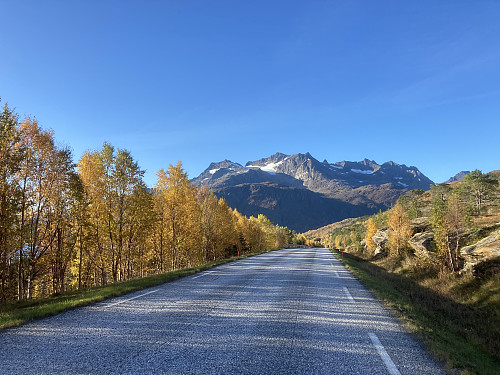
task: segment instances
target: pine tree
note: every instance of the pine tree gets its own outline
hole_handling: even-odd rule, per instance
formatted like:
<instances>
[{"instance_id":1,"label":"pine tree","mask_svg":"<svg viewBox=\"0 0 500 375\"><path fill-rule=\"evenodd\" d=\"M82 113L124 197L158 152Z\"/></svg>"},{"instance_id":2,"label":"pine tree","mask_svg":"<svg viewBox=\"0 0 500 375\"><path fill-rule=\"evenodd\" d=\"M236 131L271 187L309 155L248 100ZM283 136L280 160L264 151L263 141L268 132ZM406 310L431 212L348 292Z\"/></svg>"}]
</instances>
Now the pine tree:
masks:
<instances>
[{"instance_id":1,"label":"pine tree","mask_svg":"<svg viewBox=\"0 0 500 375\"><path fill-rule=\"evenodd\" d=\"M461 195L465 200L470 199L477 215L479 215L484 204L489 198L495 186L499 185L497 181L490 178L479 170L476 169L464 177L462 183L458 189Z\"/></svg>"}]
</instances>

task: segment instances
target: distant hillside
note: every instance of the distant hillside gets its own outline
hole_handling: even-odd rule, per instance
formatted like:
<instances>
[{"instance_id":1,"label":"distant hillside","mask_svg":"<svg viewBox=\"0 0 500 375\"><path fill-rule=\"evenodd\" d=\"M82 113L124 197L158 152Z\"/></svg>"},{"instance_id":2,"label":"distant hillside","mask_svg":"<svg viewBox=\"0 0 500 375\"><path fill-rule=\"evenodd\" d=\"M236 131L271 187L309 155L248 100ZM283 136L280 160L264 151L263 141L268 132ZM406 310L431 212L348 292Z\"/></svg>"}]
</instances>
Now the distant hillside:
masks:
<instances>
[{"instance_id":1,"label":"distant hillside","mask_svg":"<svg viewBox=\"0 0 500 375\"><path fill-rule=\"evenodd\" d=\"M458 181L462 181L465 176L471 173L469 172L471 171L462 171L458 173L457 174L446 181L445 182L445 183L449 183Z\"/></svg>"},{"instance_id":2,"label":"distant hillside","mask_svg":"<svg viewBox=\"0 0 500 375\"><path fill-rule=\"evenodd\" d=\"M381 165L372 160L365 159L360 162L341 161L336 163L320 162L309 153L290 155L277 153L269 157L249 162L244 165L227 160L210 164L208 168L192 181L196 186L205 185L227 201L230 206L247 215L265 214L272 221L300 232L320 227L332 222L351 217L356 217L377 212L391 206L401 194L413 189L427 190L433 182L424 175L415 167L409 167L392 162L386 162Z\"/></svg>"},{"instance_id":3,"label":"distant hillside","mask_svg":"<svg viewBox=\"0 0 500 375\"><path fill-rule=\"evenodd\" d=\"M303 233L307 239L314 239L318 238L322 240L328 239L328 238L333 231L340 228L349 227L360 222L364 222L368 216L364 216L362 217L350 218L346 219L326 225L317 229L310 230L304 233Z\"/></svg>"}]
</instances>

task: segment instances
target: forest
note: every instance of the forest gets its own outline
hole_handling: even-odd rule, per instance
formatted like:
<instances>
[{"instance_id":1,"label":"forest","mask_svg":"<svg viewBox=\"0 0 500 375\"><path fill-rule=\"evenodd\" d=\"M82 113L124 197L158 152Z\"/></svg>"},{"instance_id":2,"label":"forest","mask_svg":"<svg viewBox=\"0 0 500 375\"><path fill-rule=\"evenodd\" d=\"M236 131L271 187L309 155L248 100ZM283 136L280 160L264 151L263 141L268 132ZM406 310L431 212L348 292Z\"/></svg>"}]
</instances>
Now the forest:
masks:
<instances>
[{"instance_id":1,"label":"forest","mask_svg":"<svg viewBox=\"0 0 500 375\"><path fill-rule=\"evenodd\" d=\"M21 119L6 103L0 114L0 302L31 299L61 293L68 290L80 289L194 266L236 255L273 249L302 240L287 228L275 225L264 216L246 217L231 209L223 199L219 199L209 190L192 186L180 162L158 171L156 185L149 189L143 181L144 172L128 151L105 143L100 150L86 152L75 164L70 148L58 146L52 131L43 129L35 118Z\"/></svg>"}]
</instances>

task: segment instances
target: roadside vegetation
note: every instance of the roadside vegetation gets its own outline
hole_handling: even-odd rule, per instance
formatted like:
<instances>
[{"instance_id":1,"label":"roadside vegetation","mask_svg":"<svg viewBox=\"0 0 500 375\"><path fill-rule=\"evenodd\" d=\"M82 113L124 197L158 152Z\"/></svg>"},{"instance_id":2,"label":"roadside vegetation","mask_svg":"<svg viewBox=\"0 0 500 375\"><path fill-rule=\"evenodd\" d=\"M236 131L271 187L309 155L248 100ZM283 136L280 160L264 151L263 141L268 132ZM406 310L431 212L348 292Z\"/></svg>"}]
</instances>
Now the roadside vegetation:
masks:
<instances>
[{"instance_id":1,"label":"roadside vegetation","mask_svg":"<svg viewBox=\"0 0 500 375\"><path fill-rule=\"evenodd\" d=\"M212 262L195 267L179 270L131 280L107 284L107 285L71 291L53 295L49 297L38 298L30 300L16 301L11 302L0 305L0 330L5 328L17 326L32 320L39 319L50 316L78 307L86 306L101 301L105 299L119 296L139 290L158 285L178 279L182 277L192 275L222 264L264 253L263 251L258 253L252 253L224 259Z\"/></svg>"},{"instance_id":2,"label":"roadside vegetation","mask_svg":"<svg viewBox=\"0 0 500 375\"><path fill-rule=\"evenodd\" d=\"M290 243L304 243L305 239L299 237L287 228L275 225L263 215L249 218L230 208L223 199L219 199L210 191L192 186L180 163L158 171L156 186L148 189L143 180L144 172L128 151L105 143L100 150L87 151L75 165L69 148L58 146L53 133L42 128L35 119L27 117L21 121L15 112L5 104L0 112L0 307L9 306L14 301L25 301L97 287L105 287L112 283L134 280L131 285L138 285L136 279L172 271L193 269L204 264L236 256L278 248ZM37 302L27 302L25 306L37 306ZM101 288L99 293L113 289Z\"/></svg>"},{"instance_id":3,"label":"roadside vegetation","mask_svg":"<svg viewBox=\"0 0 500 375\"><path fill-rule=\"evenodd\" d=\"M484 174L476 170L467 175L462 182L434 185L430 191L413 190L401 197L392 209L372 216L350 221L334 229L322 238L338 257L344 251L344 262L362 282L390 307L398 313L412 331L418 334L437 359L446 363L446 367L453 373L472 374L500 374L500 201L499 172Z\"/></svg>"}]
</instances>

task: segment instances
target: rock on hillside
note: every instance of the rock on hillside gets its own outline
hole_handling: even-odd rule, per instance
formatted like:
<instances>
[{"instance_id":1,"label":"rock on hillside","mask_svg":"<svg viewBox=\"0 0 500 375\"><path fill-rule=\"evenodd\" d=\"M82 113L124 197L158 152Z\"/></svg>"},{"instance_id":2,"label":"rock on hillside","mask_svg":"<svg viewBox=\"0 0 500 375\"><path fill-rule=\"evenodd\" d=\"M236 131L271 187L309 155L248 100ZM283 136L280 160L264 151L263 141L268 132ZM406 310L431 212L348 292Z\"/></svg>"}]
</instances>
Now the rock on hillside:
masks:
<instances>
[{"instance_id":1,"label":"rock on hillside","mask_svg":"<svg viewBox=\"0 0 500 375\"><path fill-rule=\"evenodd\" d=\"M460 252L461 257L465 259L465 263L464 270L472 268L476 265L480 263L489 261L500 257L500 230L498 230L473 245L462 248Z\"/></svg>"}]
</instances>

